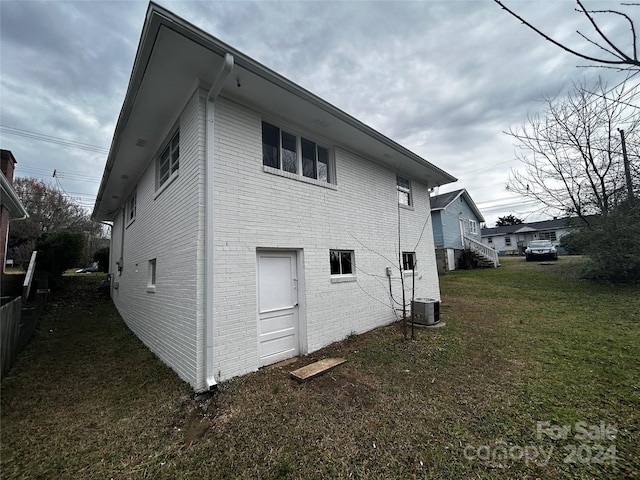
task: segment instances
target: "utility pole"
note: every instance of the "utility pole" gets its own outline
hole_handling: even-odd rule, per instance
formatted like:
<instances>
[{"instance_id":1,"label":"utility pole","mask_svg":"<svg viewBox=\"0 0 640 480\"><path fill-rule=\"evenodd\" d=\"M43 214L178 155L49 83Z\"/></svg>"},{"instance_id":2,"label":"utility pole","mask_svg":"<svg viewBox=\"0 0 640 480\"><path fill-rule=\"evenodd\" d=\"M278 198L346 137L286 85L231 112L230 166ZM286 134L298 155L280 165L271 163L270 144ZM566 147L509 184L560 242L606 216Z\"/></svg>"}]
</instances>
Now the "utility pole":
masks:
<instances>
[{"instance_id":1,"label":"utility pole","mask_svg":"<svg viewBox=\"0 0 640 480\"><path fill-rule=\"evenodd\" d=\"M625 174L627 189L629 198L631 201L634 197L633 192L633 187L631 178L629 162L626 149L626 144L624 134L624 129L618 129L621 137L622 150L623 154L623 159Z\"/></svg>"}]
</instances>

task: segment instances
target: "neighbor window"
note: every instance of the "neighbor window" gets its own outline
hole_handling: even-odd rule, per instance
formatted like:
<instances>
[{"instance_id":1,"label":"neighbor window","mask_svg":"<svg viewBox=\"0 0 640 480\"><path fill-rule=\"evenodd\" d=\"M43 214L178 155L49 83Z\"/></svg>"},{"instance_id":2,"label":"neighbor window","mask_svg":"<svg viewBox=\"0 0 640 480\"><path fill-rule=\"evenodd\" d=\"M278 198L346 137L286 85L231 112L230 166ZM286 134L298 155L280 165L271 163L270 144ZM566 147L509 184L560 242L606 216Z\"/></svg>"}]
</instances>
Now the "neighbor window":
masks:
<instances>
[{"instance_id":1,"label":"neighbor window","mask_svg":"<svg viewBox=\"0 0 640 480\"><path fill-rule=\"evenodd\" d=\"M551 232L540 232L538 238L542 240L556 241L557 239L556 232L555 231Z\"/></svg>"},{"instance_id":2,"label":"neighbor window","mask_svg":"<svg viewBox=\"0 0 640 480\"><path fill-rule=\"evenodd\" d=\"M175 172L179 170L179 130L177 130L160 155L158 159L158 167L157 188L161 187L170 177Z\"/></svg>"},{"instance_id":3,"label":"neighbor window","mask_svg":"<svg viewBox=\"0 0 640 480\"><path fill-rule=\"evenodd\" d=\"M269 167L321 181L331 183L331 178L329 154L329 150L308 139L286 132L275 126L262 122L263 165Z\"/></svg>"},{"instance_id":4,"label":"neighbor window","mask_svg":"<svg viewBox=\"0 0 640 480\"><path fill-rule=\"evenodd\" d=\"M155 290L156 282L156 258L149 260L148 265L148 280L147 285L148 291L153 291Z\"/></svg>"},{"instance_id":5,"label":"neighbor window","mask_svg":"<svg viewBox=\"0 0 640 480\"><path fill-rule=\"evenodd\" d=\"M127 203L126 210L127 210L126 214L127 222L128 223L132 222L135 219L136 215L136 192L135 190Z\"/></svg>"},{"instance_id":6,"label":"neighbor window","mask_svg":"<svg viewBox=\"0 0 640 480\"><path fill-rule=\"evenodd\" d=\"M412 204L411 193L411 185L409 180L405 178L400 176L396 176L397 182L398 201L400 205L404 205L409 206Z\"/></svg>"},{"instance_id":7,"label":"neighbor window","mask_svg":"<svg viewBox=\"0 0 640 480\"><path fill-rule=\"evenodd\" d=\"M488 237L488 243L491 244L493 243L493 239L492 237Z\"/></svg>"},{"instance_id":8,"label":"neighbor window","mask_svg":"<svg viewBox=\"0 0 640 480\"><path fill-rule=\"evenodd\" d=\"M474 220L469 219L469 230L471 234L477 234L477 222Z\"/></svg>"},{"instance_id":9,"label":"neighbor window","mask_svg":"<svg viewBox=\"0 0 640 480\"><path fill-rule=\"evenodd\" d=\"M355 269L354 266L354 252L347 250L330 250L330 263L331 275L349 275L354 274Z\"/></svg>"},{"instance_id":10,"label":"neighbor window","mask_svg":"<svg viewBox=\"0 0 640 480\"><path fill-rule=\"evenodd\" d=\"M402 255L403 270L408 271L414 270L414 269L416 265L416 256L415 252L403 252Z\"/></svg>"},{"instance_id":11,"label":"neighbor window","mask_svg":"<svg viewBox=\"0 0 640 480\"><path fill-rule=\"evenodd\" d=\"M505 241L505 245L511 245L511 238L509 236L505 236L504 241Z\"/></svg>"}]
</instances>

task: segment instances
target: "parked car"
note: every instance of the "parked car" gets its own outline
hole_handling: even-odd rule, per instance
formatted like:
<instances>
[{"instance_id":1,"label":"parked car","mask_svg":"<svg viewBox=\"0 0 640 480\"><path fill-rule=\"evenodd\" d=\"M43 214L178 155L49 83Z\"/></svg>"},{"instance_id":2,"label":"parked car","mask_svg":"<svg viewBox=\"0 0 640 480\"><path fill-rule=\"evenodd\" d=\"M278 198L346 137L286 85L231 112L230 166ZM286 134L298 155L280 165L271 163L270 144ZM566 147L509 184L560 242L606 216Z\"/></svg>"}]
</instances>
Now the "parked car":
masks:
<instances>
[{"instance_id":1,"label":"parked car","mask_svg":"<svg viewBox=\"0 0 640 480\"><path fill-rule=\"evenodd\" d=\"M535 240L530 242L525 250L526 261L530 261L534 260L543 259L557 260L558 256L556 248L553 245L551 241L545 240Z\"/></svg>"},{"instance_id":2,"label":"parked car","mask_svg":"<svg viewBox=\"0 0 640 480\"><path fill-rule=\"evenodd\" d=\"M80 269L76 270L76 273L92 273L99 272L99 268L97 263L95 263L90 266Z\"/></svg>"}]
</instances>

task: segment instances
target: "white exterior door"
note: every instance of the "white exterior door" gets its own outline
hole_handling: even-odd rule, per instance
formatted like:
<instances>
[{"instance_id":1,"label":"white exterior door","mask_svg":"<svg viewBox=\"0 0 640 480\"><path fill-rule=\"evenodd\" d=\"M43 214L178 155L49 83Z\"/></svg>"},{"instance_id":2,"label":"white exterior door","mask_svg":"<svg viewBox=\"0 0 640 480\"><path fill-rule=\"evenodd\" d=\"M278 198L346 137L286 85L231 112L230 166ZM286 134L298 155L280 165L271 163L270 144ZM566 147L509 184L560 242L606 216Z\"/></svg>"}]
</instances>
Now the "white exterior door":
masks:
<instances>
[{"instance_id":1,"label":"white exterior door","mask_svg":"<svg viewBox=\"0 0 640 480\"><path fill-rule=\"evenodd\" d=\"M448 269L451 271L456 269L455 260L455 250L453 249L446 249L447 255L447 259Z\"/></svg>"},{"instance_id":2,"label":"white exterior door","mask_svg":"<svg viewBox=\"0 0 640 480\"><path fill-rule=\"evenodd\" d=\"M271 364L299 355L298 290L296 252L258 252L257 256L259 345L260 366Z\"/></svg>"}]
</instances>

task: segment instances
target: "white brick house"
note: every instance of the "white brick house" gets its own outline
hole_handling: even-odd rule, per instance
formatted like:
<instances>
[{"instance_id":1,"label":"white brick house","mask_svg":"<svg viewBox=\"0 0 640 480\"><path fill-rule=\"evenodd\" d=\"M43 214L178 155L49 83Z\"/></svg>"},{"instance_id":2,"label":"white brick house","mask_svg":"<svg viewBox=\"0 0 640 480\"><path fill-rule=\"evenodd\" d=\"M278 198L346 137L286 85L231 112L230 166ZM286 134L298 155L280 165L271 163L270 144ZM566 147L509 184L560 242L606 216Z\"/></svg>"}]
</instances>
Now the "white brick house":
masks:
<instances>
[{"instance_id":1,"label":"white brick house","mask_svg":"<svg viewBox=\"0 0 640 480\"><path fill-rule=\"evenodd\" d=\"M125 100L117 125L92 217L113 222L110 266L113 301L129 327L152 350L197 391L209 390L216 382L257 370L261 366L318 349L353 332L362 332L396 320L389 289L400 299L398 260L402 251L405 263L416 262L416 296L440 299L430 215L429 189L455 180L455 178L319 98L155 4L150 3ZM398 217L401 225L401 246L398 250Z\"/></svg>"}]
</instances>

